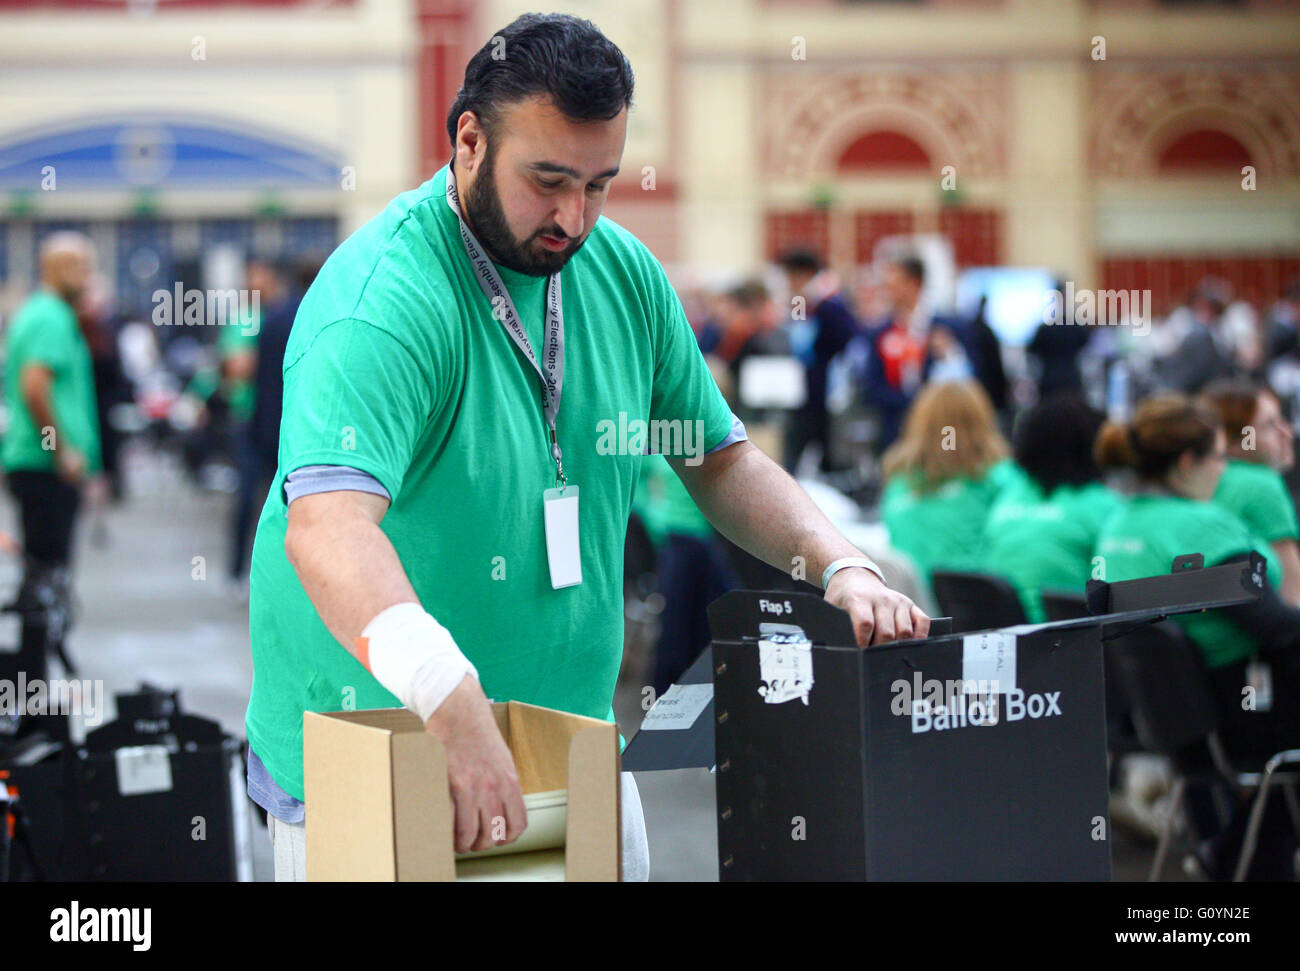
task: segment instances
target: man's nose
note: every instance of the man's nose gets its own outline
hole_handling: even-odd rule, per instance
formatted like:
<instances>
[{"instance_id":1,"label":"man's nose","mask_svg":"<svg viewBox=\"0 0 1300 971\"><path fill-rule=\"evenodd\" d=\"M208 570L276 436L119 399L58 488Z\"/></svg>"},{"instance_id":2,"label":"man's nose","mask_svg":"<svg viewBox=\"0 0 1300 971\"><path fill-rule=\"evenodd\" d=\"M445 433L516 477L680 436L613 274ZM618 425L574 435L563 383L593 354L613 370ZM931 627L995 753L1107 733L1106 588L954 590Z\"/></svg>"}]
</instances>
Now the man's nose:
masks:
<instances>
[{"instance_id":1,"label":"man's nose","mask_svg":"<svg viewBox=\"0 0 1300 971\"><path fill-rule=\"evenodd\" d=\"M569 238L576 238L581 235L584 221L586 200L584 190L580 188L574 193L567 194L560 203L556 213L556 221L559 226Z\"/></svg>"}]
</instances>

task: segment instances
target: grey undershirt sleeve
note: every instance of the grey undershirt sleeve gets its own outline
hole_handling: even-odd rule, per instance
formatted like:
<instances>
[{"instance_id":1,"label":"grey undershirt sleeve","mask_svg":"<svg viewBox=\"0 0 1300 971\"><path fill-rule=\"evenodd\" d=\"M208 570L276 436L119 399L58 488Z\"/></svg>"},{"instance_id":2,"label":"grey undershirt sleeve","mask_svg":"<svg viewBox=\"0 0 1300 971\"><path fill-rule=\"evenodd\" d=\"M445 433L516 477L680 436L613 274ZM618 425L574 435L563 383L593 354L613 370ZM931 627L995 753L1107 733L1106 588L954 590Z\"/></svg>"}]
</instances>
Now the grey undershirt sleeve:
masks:
<instances>
[{"instance_id":1,"label":"grey undershirt sleeve","mask_svg":"<svg viewBox=\"0 0 1300 971\"><path fill-rule=\"evenodd\" d=\"M711 454L738 442L748 440L747 431L742 421L732 413L732 425L731 429L725 438L717 445L707 451L706 454Z\"/></svg>"},{"instance_id":2,"label":"grey undershirt sleeve","mask_svg":"<svg viewBox=\"0 0 1300 971\"><path fill-rule=\"evenodd\" d=\"M391 502L391 495L377 479L365 472L348 466L326 465L311 465L298 468L287 476L284 483L286 505L302 496L331 491L360 491L382 496Z\"/></svg>"}]
</instances>

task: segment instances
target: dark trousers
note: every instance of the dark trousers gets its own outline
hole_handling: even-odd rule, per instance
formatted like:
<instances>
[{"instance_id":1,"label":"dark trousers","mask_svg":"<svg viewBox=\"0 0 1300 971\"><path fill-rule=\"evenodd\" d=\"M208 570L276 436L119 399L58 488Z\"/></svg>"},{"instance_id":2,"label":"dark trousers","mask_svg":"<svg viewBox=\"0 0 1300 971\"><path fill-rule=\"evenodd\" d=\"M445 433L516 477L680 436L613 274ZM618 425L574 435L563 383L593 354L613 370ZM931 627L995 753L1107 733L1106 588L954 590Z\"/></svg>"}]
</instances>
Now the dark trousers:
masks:
<instances>
[{"instance_id":1,"label":"dark trousers","mask_svg":"<svg viewBox=\"0 0 1300 971\"><path fill-rule=\"evenodd\" d=\"M7 473L8 486L19 506L24 550L29 559L43 567L66 567L70 562L74 527L80 500L78 488L66 482L53 472L33 470L12 470Z\"/></svg>"},{"instance_id":2,"label":"dark trousers","mask_svg":"<svg viewBox=\"0 0 1300 971\"><path fill-rule=\"evenodd\" d=\"M256 518L269 490L269 486L276 473L277 463L275 454L269 455L254 442L249 430L244 430L237 436L238 489L231 526L231 557L228 574L235 580L241 579L247 570L253 530Z\"/></svg>"},{"instance_id":3,"label":"dark trousers","mask_svg":"<svg viewBox=\"0 0 1300 971\"><path fill-rule=\"evenodd\" d=\"M807 407L791 413L785 437L785 466L787 471L794 475L803 452L809 444L815 443L822 449L818 468L824 473L833 471L830 450L830 416L824 404L819 407Z\"/></svg>"},{"instance_id":4,"label":"dark trousers","mask_svg":"<svg viewBox=\"0 0 1300 971\"><path fill-rule=\"evenodd\" d=\"M730 565L716 542L684 534L668 534L658 552L657 561L658 587L665 600L654 666L654 685L656 697L662 695L684 672L710 642L707 608L710 602L737 585Z\"/></svg>"}]
</instances>

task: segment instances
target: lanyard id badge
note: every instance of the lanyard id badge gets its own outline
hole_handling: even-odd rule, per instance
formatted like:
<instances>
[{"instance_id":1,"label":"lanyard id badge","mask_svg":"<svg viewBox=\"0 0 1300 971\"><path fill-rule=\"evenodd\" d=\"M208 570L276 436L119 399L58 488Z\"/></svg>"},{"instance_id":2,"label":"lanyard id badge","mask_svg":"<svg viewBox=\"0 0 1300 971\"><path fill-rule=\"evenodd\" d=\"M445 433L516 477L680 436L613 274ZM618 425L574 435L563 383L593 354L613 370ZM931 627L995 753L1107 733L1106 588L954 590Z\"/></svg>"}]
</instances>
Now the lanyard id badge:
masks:
<instances>
[{"instance_id":1,"label":"lanyard id badge","mask_svg":"<svg viewBox=\"0 0 1300 971\"><path fill-rule=\"evenodd\" d=\"M552 274L548 282L546 300L546 342L543 359L545 367L537 359L509 293L494 265L467 225L461 212L453 168L450 164L447 172L446 201L458 219L462 242L481 289L495 309L493 313L542 381L541 405L549 433L550 452L556 466L556 488L543 490L543 517L549 567L553 589L579 585L582 580L578 512L578 487L568 483L564 472L556 425L562 392L564 369L564 333L559 273Z\"/></svg>"},{"instance_id":2,"label":"lanyard id badge","mask_svg":"<svg viewBox=\"0 0 1300 971\"><path fill-rule=\"evenodd\" d=\"M548 559L552 588L557 589L581 584L582 580L578 517L579 501L579 489L575 484L561 488L545 489L543 496L544 519Z\"/></svg>"}]
</instances>

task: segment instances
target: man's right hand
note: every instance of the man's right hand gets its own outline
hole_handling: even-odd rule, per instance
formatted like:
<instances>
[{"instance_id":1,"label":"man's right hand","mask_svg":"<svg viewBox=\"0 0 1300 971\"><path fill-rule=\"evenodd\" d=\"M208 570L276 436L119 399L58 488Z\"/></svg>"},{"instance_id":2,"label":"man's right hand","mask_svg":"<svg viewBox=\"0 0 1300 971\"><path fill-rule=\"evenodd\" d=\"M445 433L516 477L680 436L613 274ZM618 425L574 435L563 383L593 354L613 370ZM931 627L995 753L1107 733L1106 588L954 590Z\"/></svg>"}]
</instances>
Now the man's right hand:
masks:
<instances>
[{"instance_id":1,"label":"man's right hand","mask_svg":"<svg viewBox=\"0 0 1300 971\"><path fill-rule=\"evenodd\" d=\"M486 849L494 845L505 845L517 839L527 826L521 790L513 760L480 684L472 675L467 675L427 720L425 729L443 741L446 750L448 775L455 816L454 839L456 852ZM493 840L493 832L502 830L503 820L505 839Z\"/></svg>"}]
</instances>

